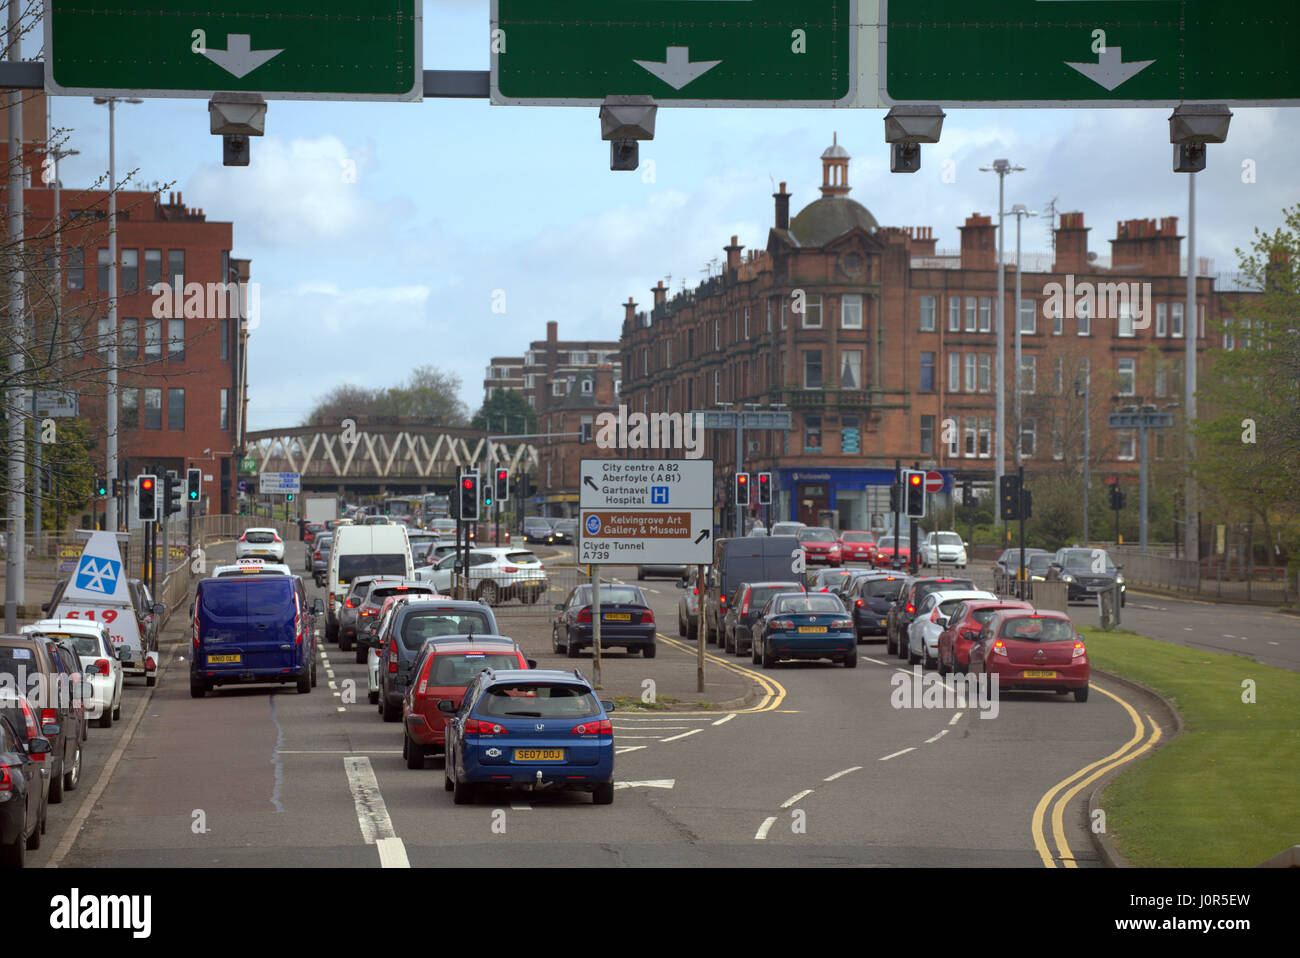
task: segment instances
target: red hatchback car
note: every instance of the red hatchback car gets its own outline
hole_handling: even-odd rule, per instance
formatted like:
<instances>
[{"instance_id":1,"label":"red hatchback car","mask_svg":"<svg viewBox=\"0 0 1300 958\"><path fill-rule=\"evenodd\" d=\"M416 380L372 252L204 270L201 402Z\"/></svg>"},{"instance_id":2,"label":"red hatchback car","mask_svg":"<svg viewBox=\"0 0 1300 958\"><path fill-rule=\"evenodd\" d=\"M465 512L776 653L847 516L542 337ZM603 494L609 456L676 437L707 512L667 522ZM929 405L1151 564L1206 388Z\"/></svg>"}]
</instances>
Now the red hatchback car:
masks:
<instances>
[{"instance_id":1,"label":"red hatchback car","mask_svg":"<svg viewBox=\"0 0 1300 958\"><path fill-rule=\"evenodd\" d=\"M846 562L866 562L874 565L877 548L875 538L870 532L849 530L840 532L839 543L842 559Z\"/></svg>"},{"instance_id":2,"label":"red hatchback car","mask_svg":"<svg viewBox=\"0 0 1300 958\"><path fill-rule=\"evenodd\" d=\"M403 701L404 744L403 753L408 769L422 769L427 755L445 751L446 727L451 716L460 708L468 685L485 669L506 670L536 668L536 662L525 658L519 647L512 639L502 636L479 635L471 637L454 637L426 640Z\"/></svg>"},{"instance_id":3,"label":"red hatchback car","mask_svg":"<svg viewBox=\"0 0 1300 958\"><path fill-rule=\"evenodd\" d=\"M839 543L834 532L827 528L817 527L799 530L797 537L804 554L806 564L824 563L838 567L843 562Z\"/></svg>"},{"instance_id":4,"label":"red hatchback car","mask_svg":"<svg viewBox=\"0 0 1300 958\"><path fill-rule=\"evenodd\" d=\"M978 642L970 649L970 670L974 673L983 672L989 676L997 675L1000 690L1019 689L1049 690L1061 694L1073 691L1076 702L1086 702L1088 698L1090 671L1085 644L1067 615L1057 611L1004 610L994 613L981 631Z\"/></svg>"},{"instance_id":5,"label":"red hatchback car","mask_svg":"<svg viewBox=\"0 0 1300 958\"><path fill-rule=\"evenodd\" d=\"M1004 600L968 600L955 610L947 628L940 633L938 640L938 667L941 677L949 672L966 673L969 667L969 650L977 641L980 631L997 610L1022 609L1032 611L1032 604L1019 600L1008 599Z\"/></svg>"}]
</instances>

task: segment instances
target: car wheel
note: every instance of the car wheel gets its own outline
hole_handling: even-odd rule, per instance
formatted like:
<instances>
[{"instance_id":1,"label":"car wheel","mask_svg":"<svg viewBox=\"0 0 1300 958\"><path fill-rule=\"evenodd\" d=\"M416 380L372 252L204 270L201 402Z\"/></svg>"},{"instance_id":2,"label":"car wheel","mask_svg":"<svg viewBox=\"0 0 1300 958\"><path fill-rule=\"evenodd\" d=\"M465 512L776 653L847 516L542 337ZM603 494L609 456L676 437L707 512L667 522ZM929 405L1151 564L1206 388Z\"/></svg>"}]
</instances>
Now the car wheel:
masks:
<instances>
[{"instance_id":1,"label":"car wheel","mask_svg":"<svg viewBox=\"0 0 1300 958\"><path fill-rule=\"evenodd\" d=\"M376 705L378 702L378 698L379 694L377 690L375 691L370 691L368 694L368 698L369 704Z\"/></svg>"},{"instance_id":2,"label":"car wheel","mask_svg":"<svg viewBox=\"0 0 1300 958\"><path fill-rule=\"evenodd\" d=\"M119 697L118 705L111 711L111 719L115 721L121 719L121 701Z\"/></svg>"},{"instance_id":3,"label":"car wheel","mask_svg":"<svg viewBox=\"0 0 1300 958\"><path fill-rule=\"evenodd\" d=\"M776 662L775 658L768 650L768 649L765 643L761 655L761 661L764 668L766 669L774 667Z\"/></svg>"},{"instance_id":4,"label":"car wheel","mask_svg":"<svg viewBox=\"0 0 1300 958\"><path fill-rule=\"evenodd\" d=\"M909 639L906 649L906 658L909 665L914 666L921 662L921 658L912 651Z\"/></svg>"},{"instance_id":5,"label":"car wheel","mask_svg":"<svg viewBox=\"0 0 1300 958\"><path fill-rule=\"evenodd\" d=\"M352 651L353 647L353 642L352 638L348 636L340 629L339 638L339 647L341 651L346 652Z\"/></svg>"},{"instance_id":6,"label":"car wheel","mask_svg":"<svg viewBox=\"0 0 1300 958\"><path fill-rule=\"evenodd\" d=\"M313 656L311 670L311 683L312 687L316 687L318 684L318 678L317 674L318 672L316 659Z\"/></svg>"},{"instance_id":7,"label":"car wheel","mask_svg":"<svg viewBox=\"0 0 1300 958\"><path fill-rule=\"evenodd\" d=\"M365 664L367 660L367 650L365 646L357 645L355 652L355 664Z\"/></svg>"},{"instance_id":8,"label":"car wheel","mask_svg":"<svg viewBox=\"0 0 1300 958\"><path fill-rule=\"evenodd\" d=\"M649 659L655 658L657 651L657 646L653 643L642 647L642 654L644 658Z\"/></svg>"},{"instance_id":9,"label":"car wheel","mask_svg":"<svg viewBox=\"0 0 1300 958\"><path fill-rule=\"evenodd\" d=\"M752 664L760 664L761 660L759 644L757 639L753 639L751 643L750 651Z\"/></svg>"},{"instance_id":10,"label":"car wheel","mask_svg":"<svg viewBox=\"0 0 1300 958\"><path fill-rule=\"evenodd\" d=\"M608 805L612 804L614 796L614 782L603 782L597 784L592 793L593 804L598 805Z\"/></svg>"},{"instance_id":11,"label":"car wheel","mask_svg":"<svg viewBox=\"0 0 1300 958\"><path fill-rule=\"evenodd\" d=\"M941 678L946 677L950 670L947 665L943 657L942 650L940 650L938 661L938 671Z\"/></svg>"},{"instance_id":12,"label":"car wheel","mask_svg":"<svg viewBox=\"0 0 1300 958\"><path fill-rule=\"evenodd\" d=\"M118 710L106 709L97 721L98 727L106 729L112 727L114 720L117 716L116 714Z\"/></svg>"},{"instance_id":13,"label":"car wheel","mask_svg":"<svg viewBox=\"0 0 1300 958\"><path fill-rule=\"evenodd\" d=\"M686 638L688 634L688 627L679 610L678 629L678 633L679 637Z\"/></svg>"},{"instance_id":14,"label":"car wheel","mask_svg":"<svg viewBox=\"0 0 1300 958\"><path fill-rule=\"evenodd\" d=\"M157 684L157 674L146 675L146 687L155 687Z\"/></svg>"},{"instance_id":15,"label":"car wheel","mask_svg":"<svg viewBox=\"0 0 1300 958\"><path fill-rule=\"evenodd\" d=\"M558 654L563 651L567 653L567 642L562 644L559 640L558 626L553 626L553 634L552 639L553 651Z\"/></svg>"},{"instance_id":16,"label":"car wheel","mask_svg":"<svg viewBox=\"0 0 1300 958\"><path fill-rule=\"evenodd\" d=\"M309 667L304 667L301 674L298 678L296 684L296 689L299 694L306 694L311 692L312 686Z\"/></svg>"},{"instance_id":17,"label":"car wheel","mask_svg":"<svg viewBox=\"0 0 1300 958\"><path fill-rule=\"evenodd\" d=\"M399 721L401 717L401 706L395 707L384 701L381 706L383 721L390 723Z\"/></svg>"},{"instance_id":18,"label":"car wheel","mask_svg":"<svg viewBox=\"0 0 1300 958\"><path fill-rule=\"evenodd\" d=\"M65 759L61 764L59 774L51 774L48 795L48 802L51 804L60 804L63 800L63 794L64 766L67 764Z\"/></svg>"},{"instance_id":19,"label":"car wheel","mask_svg":"<svg viewBox=\"0 0 1300 958\"><path fill-rule=\"evenodd\" d=\"M202 698L208 690L206 683L201 680L192 677L190 683L190 693L193 698Z\"/></svg>"},{"instance_id":20,"label":"car wheel","mask_svg":"<svg viewBox=\"0 0 1300 958\"><path fill-rule=\"evenodd\" d=\"M1088 700L1089 692L1089 686L1087 685L1074 690L1074 697L1076 702L1085 702Z\"/></svg>"},{"instance_id":21,"label":"car wheel","mask_svg":"<svg viewBox=\"0 0 1300 958\"><path fill-rule=\"evenodd\" d=\"M453 798L454 804L461 805L471 804L475 799L474 786L470 783L463 783L458 780L453 783Z\"/></svg>"},{"instance_id":22,"label":"car wheel","mask_svg":"<svg viewBox=\"0 0 1300 958\"><path fill-rule=\"evenodd\" d=\"M404 754L407 769L423 769L425 762L425 748L422 746L410 741L409 735L405 736Z\"/></svg>"},{"instance_id":23,"label":"car wheel","mask_svg":"<svg viewBox=\"0 0 1300 958\"><path fill-rule=\"evenodd\" d=\"M0 849L0 867L11 868L22 868L25 864L26 843L20 829L13 842ZM39 826L34 830L34 834L39 834Z\"/></svg>"},{"instance_id":24,"label":"car wheel","mask_svg":"<svg viewBox=\"0 0 1300 958\"><path fill-rule=\"evenodd\" d=\"M75 790L78 783L81 769L82 759L81 748L79 744L76 749L73 765L71 769L65 772L63 776L63 788L68 791Z\"/></svg>"},{"instance_id":25,"label":"car wheel","mask_svg":"<svg viewBox=\"0 0 1300 958\"><path fill-rule=\"evenodd\" d=\"M856 668L858 664L858 653L856 647L852 652L844 657L843 662L844 666L851 669Z\"/></svg>"},{"instance_id":26,"label":"car wheel","mask_svg":"<svg viewBox=\"0 0 1300 958\"><path fill-rule=\"evenodd\" d=\"M491 582L484 582L478 589L476 593L477 600L493 607L498 602L498 589L495 583Z\"/></svg>"},{"instance_id":27,"label":"car wheel","mask_svg":"<svg viewBox=\"0 0 1300 958\"><path fill-rule=\"evenodd\" d=\"M32 833L27 839L25 843L25 848L32 851L37 850L41 847L42 841L42 837L45 831L46 821L46 814L43 809L41 820L37 827L33 829Z\"/></svg>"}]
</instances>

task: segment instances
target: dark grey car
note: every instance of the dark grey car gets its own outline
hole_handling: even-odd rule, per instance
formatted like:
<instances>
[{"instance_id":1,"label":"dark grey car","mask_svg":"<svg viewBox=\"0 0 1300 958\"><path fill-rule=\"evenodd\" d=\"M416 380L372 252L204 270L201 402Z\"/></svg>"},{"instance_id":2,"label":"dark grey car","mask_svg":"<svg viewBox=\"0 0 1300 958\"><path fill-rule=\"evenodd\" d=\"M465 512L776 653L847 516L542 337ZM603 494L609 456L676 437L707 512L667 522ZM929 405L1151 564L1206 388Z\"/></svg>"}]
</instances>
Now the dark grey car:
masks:
<instances>
[{"instance_id":1,"label":"dark grey car","mask_svg":"<svg viewBox=\"0 0 1300 958\"><path fill-rule=\"evenodd\" d=\"M738 655L743 655L751 650L753 625L762 616L762 612L769 599L775 594L809 591L801 584L794 581L778 581L774 582L741 583L729 600L723 623L723 646L726 651Z\"/></svg>"},{"instance_id":2,"label":"dark grey car","mask_svg":"<svg viewBox=\"0 0 1300 958\"><path fill-rule=\"evenodd\" d=\"M401 719L403 700L413 674L416 661L426 639L439 637L488 634L500 635L491 607L476 601L414 597L401 604L401 608L389 616L376 641L379 658L379 685L378 710L385 721L394 722Z\"/></svg>"}]
</instances>

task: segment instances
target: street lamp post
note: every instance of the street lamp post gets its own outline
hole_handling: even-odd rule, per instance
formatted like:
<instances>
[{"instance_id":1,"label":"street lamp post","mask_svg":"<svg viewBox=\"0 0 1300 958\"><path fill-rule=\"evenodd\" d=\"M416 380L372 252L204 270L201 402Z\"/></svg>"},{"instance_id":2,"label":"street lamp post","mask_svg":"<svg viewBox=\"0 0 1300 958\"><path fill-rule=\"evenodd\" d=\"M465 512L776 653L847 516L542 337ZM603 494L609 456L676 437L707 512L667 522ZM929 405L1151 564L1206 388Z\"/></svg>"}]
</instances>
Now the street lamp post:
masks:
<instances>
[{"instance_id":1,"label":"street lamp post","mask_svg":"<svg viewBox=\"0 0 1300 958\"><path fill-rule=\"evenodd\" d=\"M1009 212L1017 217L1016 252L1014 360L1016 381L1014 396L1015 401L1016 445L1016 464L1018 468L1022 465L1022 457L1023 429L1021 415L1022 370L1021 287L1021 221L1023 216L1035 216L1037 212L1030 211L1022 204L1015 204Z\"/></svg>"},{"instance_id":2,"label":"street lamp post","mask_svg":"<svg viewBox=\"0 0 1300 958\"><path fill-rule=\"evenodd\" d=\"M118 475L118 389L117 366L118 359L117 250L115 152L115 106L117 102L136 104L142 103L142 99L123 97L94 97L95 105L109 105L109 159L110 171L109 194L109 316L108 375L106 409L106 426L107 474L110 484ZM119 527L117 501L115 497L109 496L106 501L106 528L110 531L117 531Z\"/></svg>"},{"instance_id":3,"label":"street lamp post","mask_svg":"<svg viewBox=\"0 0 1300 958\"><path fill-rule=\"evenodd\" d=\"M1074 384L1076 396L1083 398L1084 402L1084 429L1083 480L1083 518L1084 538L1080 544L1086 546L1090 533L1089 522L1090 457L1089 445L1090 435L1090 369L1087 374L1077 377Z\"/></svg>"}]
</instances>

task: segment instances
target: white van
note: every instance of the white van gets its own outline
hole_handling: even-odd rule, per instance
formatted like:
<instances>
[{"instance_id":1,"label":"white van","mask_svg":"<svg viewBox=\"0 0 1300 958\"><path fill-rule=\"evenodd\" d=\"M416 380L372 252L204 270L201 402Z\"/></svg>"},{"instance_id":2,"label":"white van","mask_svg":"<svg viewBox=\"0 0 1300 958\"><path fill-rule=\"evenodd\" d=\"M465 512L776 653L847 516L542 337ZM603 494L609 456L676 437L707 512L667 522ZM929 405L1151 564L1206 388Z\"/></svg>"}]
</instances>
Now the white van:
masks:
<instances>
[{"instance_id":1,"label":"white van","mask_svg":"<svg viewBox=\"0 0 1300 958\"><path fill-rule=\"evenodd\" d=\"M354 578L367 575L390 575L413 579L415 572L406 526L398 523L375 525L341 525L335 528L328 575L328 583L326 637L331 641L338 641L339 611Z\"/></svg>"}]
</instances>

